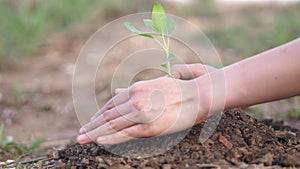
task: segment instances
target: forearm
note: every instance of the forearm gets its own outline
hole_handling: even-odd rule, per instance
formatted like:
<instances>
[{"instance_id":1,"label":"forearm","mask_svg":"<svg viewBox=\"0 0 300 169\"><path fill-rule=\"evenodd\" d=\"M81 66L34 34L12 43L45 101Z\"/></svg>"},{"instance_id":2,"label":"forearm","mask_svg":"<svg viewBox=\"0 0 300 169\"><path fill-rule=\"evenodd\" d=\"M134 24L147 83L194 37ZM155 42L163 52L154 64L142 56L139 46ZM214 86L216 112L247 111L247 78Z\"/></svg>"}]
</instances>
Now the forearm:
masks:
<instances>
[{"instance_id":1,"label":"forearm","mask_svg":"<svg viewBox=\"0 0 300 169\"><path fill-rule=\"evenodd\" d=\"M229 108L247 106L290 97L300 94L300 38L289 43L259 54L250 58L224 68L225 81L226 87L226 98L225 107Z\"/></svg>"},{"instance_id":2,"label":"forearm","mask_svg":"<svg viewBox=\"0 0 300 169\"><path fill-rule=\"evenodd\" d=\"M220 76L221 73L225 78L225 108L243 107L280 99L294 96L300 94L300 38L289 43L270 50L244 60L223 68L222 71L218 71L218 73L211 73L210 76L201 77L197 80L200 82L213 76ZM206 88L211 91L209 87ZM203 87L203 83L201 83Z\"/></svg>"}]
</instances>

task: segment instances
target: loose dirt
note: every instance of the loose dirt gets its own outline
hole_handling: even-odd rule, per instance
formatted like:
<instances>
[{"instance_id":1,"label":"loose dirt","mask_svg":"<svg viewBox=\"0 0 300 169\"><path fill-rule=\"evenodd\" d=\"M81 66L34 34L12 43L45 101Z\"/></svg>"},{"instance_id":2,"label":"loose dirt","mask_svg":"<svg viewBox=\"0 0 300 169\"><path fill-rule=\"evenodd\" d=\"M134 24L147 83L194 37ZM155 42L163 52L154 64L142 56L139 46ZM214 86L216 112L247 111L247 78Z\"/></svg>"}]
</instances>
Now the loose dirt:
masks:
<instances>
[{"instance_id":1,"label":"loose dirt","mask_svg":"<svg viewBox=\"0 0 300 169\"><path fill-rule=\"evenodd\" d=\"M144 155L161 152L161 147L167 146L172 144L172 142L176 142L183 136L183 132L170 135L151 138L146 140L136 140L109 147L102 147L95 144L80 145L75 143L67 145L65 149L59 150L53 159L42 163L42 168L80 168L149 168L160 168L164 169L177 168L228 168L232 167L245 168L262 168L266 166L272 166L278 168L289 166L294 167L300 167L300 131L284 125L280 122L273 123L272 120L265 120L261 122L249 116L239 108L225 111L217 128L210 138L202 144L199 141L199 135L203 127L204 123L194 126L188 133L180 143L172 147L167 151L161 154L145 158L140 158ZM126 154L130 153L133 157L125 157L113 154L106 150L122 153L122 150L126 150Z\"/></svg>"}]
</instances>

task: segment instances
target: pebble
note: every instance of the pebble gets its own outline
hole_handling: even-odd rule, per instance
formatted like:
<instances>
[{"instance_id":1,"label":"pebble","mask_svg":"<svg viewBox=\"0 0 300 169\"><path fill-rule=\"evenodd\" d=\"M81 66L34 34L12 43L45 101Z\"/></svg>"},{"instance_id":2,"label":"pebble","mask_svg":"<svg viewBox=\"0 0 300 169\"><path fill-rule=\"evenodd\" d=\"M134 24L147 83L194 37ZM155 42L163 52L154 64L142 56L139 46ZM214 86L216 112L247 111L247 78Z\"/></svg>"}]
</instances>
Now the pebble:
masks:
<instances>
[{"instance_id":1,"label":"pebble","mask_svg":"<svg viewBox=\"0 0 300 169\"><path fill-rule=\"evenodd\" d=\"M8 160L7 159L6 164L14 163L16 161L12 160Z\"/></svg>"},{"instance_id":2,"label":"pebble","mask_svg":"<svg viewBox=\"0 0 300 169\"><path fill-rule=\"evenodd\" d=\"M104 161L102 157L98 156L95 158L97 163L103 163Z\"/></svg>"},{"instance_id":3,"label":"pebble","mask_svg":"<svg viewBox=\"0 0 300 169\"><path fill-rule=\"evenodd\" d=\"M231 149L233 146L233 144L224 137L225 136L219 135L219 140L226 148Z\"/></svg>"},{"instance_id":4,"label":"pebble","mask_svg":"<svg viewBox=\"0 0 300 169\"><path fill-rule=\"evenodd\" d=\"M162 167L162 169L171 169L171 165L169 164L164 164Z\"/></svg>"},{"instance_id":5,"label":"pebble","mask_svg":"<svg viewBox=\"0 0 300 169\"><path fill-rule=\"evenodd\" d=\"M81 161L81 163L88 165L89 163L89 159L85 158L84 157Z\"/></svg>"}]
</instances>

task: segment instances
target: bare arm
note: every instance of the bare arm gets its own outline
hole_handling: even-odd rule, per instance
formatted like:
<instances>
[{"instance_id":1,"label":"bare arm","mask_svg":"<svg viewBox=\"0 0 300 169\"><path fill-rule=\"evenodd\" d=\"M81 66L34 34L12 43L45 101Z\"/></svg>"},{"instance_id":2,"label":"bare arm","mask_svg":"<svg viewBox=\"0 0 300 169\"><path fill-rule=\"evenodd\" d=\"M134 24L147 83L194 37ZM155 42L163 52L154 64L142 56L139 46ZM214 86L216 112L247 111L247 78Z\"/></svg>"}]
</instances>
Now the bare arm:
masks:
<instances>
[{"instance_id":1,"label":"bare arm","mask_svg":"<svg viewBox=\"0 0 300 169\"><path fill-rule=\"evenodd\" d=\"M223 72L225 76L226 93L225 108L243 107L290 97L295 96L300 94L300 37L298 39L283 45L249 58L223 68ZM200 77L199 80L200 82L203 77Z\"/></svg>"}]
</instances>

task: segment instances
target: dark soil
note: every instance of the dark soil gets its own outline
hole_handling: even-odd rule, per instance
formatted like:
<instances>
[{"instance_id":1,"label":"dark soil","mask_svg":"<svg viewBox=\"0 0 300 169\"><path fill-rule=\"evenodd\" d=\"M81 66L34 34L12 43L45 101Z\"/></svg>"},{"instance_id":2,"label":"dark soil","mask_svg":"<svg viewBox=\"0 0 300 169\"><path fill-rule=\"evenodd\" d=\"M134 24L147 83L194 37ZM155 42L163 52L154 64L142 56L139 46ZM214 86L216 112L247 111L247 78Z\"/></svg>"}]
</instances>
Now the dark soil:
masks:
<instances>
[{"instance_id":1,"label":"dark soil","mask_svg":"<svg viewBox=\"0 0 300 169\"><path fill-rule=\"evenodd\" d=\"M134 158L115 155L107 151L102 147L95 144L82 145L76 144L70 144L64 149L59 151L56 159L43 164L45 169L47 165L58 168L149 168L160 168L164 169L177 168L216 168L241 167L246 168L256 166L276 166L281 167L285 166L300 167L300 131L284 125L280 122L274 123L270 120L265 120L261 122L247 115L239 109L233 109L225 112L216 130L210 138L202 144L198 141L200 132L204 124L204 122L192 128L182 141L164 153L160 154L162 150L161 147L168 145L184 136L183 132L171 135L153 138L146 140L136 140L106 148L119 154L125 153L133 155L140 154ZM140 158L143 156L153 152L157 151L157 155L152 157Z\"/></svg>"}]
</instances>

